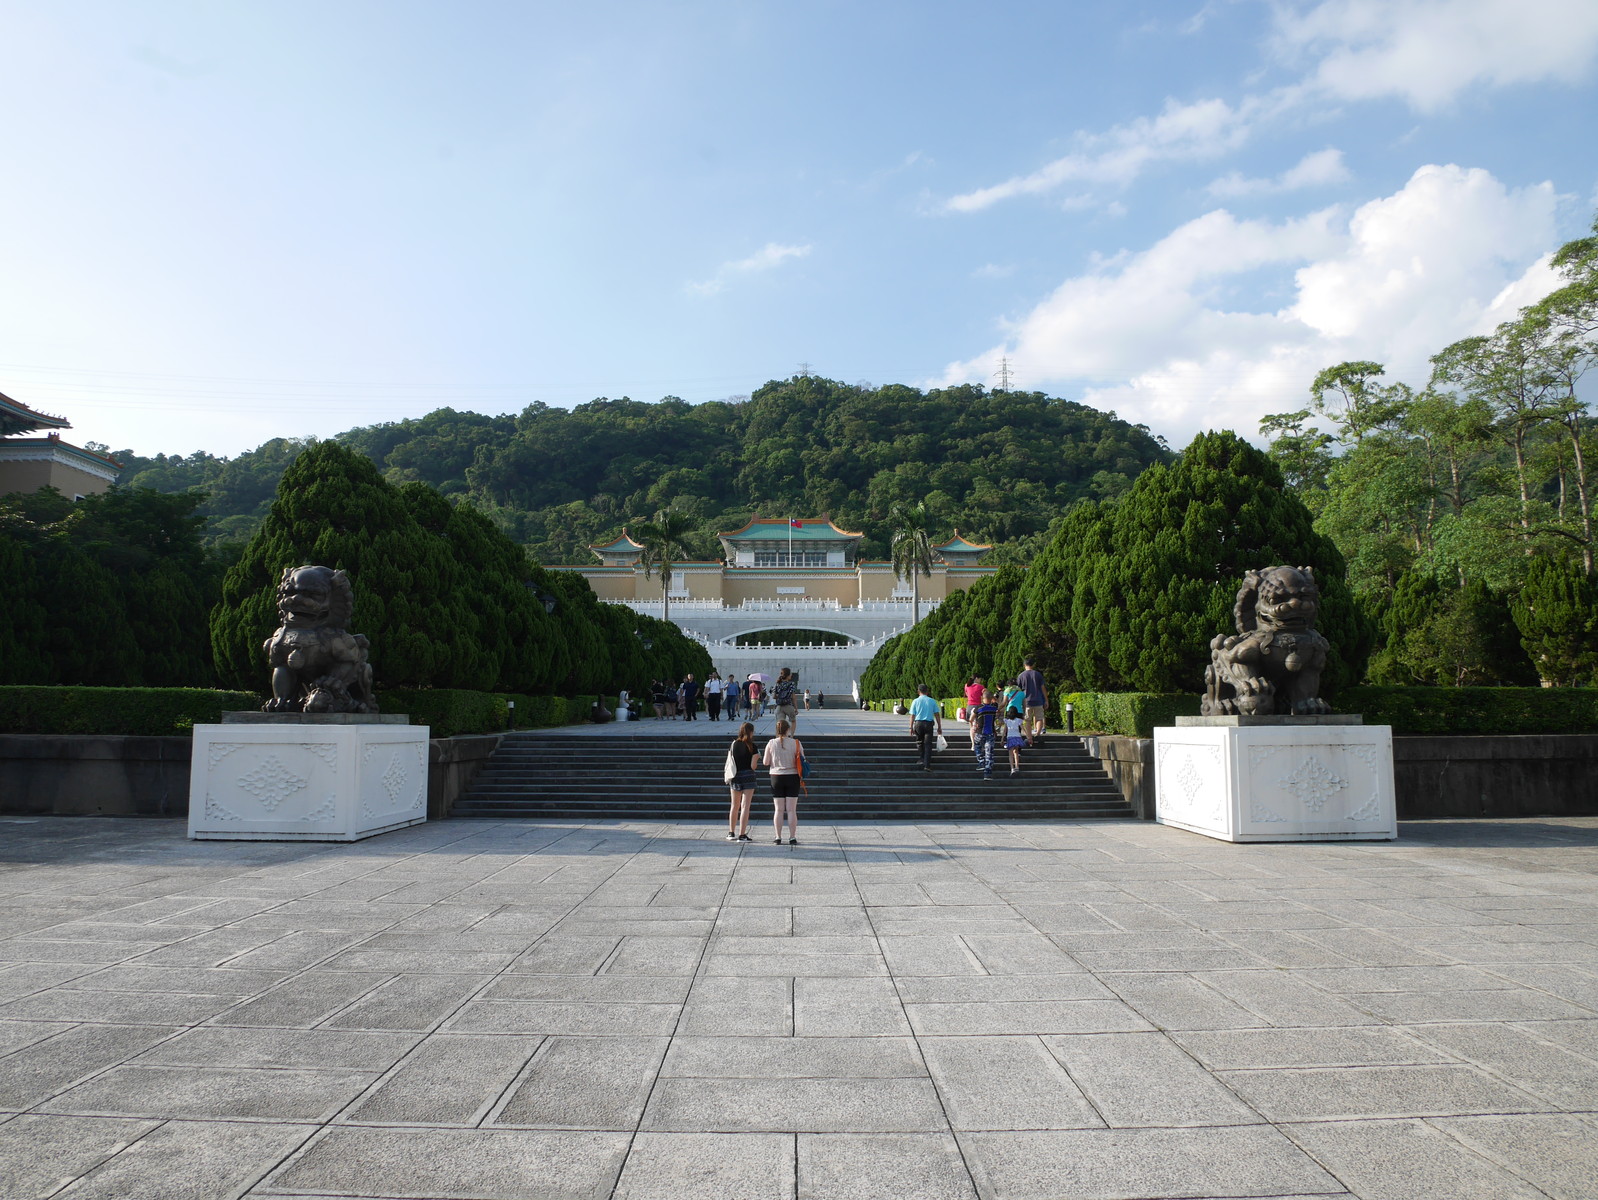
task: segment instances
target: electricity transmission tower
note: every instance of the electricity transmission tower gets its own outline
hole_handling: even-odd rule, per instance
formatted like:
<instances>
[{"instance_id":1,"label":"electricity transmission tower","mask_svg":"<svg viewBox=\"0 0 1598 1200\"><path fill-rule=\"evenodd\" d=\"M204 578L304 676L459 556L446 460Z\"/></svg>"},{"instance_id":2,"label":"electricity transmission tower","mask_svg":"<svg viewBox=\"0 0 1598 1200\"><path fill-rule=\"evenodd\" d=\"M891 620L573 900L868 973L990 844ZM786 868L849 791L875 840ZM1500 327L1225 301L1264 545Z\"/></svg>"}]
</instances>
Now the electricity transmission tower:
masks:
<instances>
[{"instance_id":1,"label":"electricity transmission tower","mask_svg":"<svg viewBox=\"0 0 1598 1200\"><path fill-rule=\"evenodd\" d=\"M1012 372L1007 356L1002 358L999 370L994 373L1000 382L996 390L1007 392L1010 388Z\"/></svg>"}]
</instances>

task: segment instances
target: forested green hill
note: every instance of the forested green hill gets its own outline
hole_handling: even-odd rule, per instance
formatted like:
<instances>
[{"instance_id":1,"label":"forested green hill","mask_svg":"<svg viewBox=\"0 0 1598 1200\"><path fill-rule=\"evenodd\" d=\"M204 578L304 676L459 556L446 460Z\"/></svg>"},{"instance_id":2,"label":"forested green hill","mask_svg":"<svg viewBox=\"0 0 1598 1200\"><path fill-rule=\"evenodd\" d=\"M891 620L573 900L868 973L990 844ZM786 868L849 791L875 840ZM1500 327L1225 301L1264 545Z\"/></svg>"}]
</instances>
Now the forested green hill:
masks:
<instances>
[{"instance_id":1,"label":"forested green hill","mask_svg":"<svg viewBox=\"0 0 1598 1200\"><path fill-rule=\"evenodd\" d=\"M1078 498L1109 498L1125 490L1143 468L1172 456L1148 430L1086 406L1033 392L987 391L976 385L923 392L903 385L868 388L807 376L769 383L746 400L690 404L672 396L654 403L602 398L570 410L534 404L513 417L440 410L421 418L353 429L336 439L374 460L392 483L422 481L483 510L542 563L588 562L587 545L670 504L686 510L702 523L695 554L714 556L713 530L739 526L749 515L831 515L842 527L865 530L864 555L886 557L882 520L893 502L925 500L941 534L953 528L998 545L993 561L1025 561L1041 545L1050 522ZM213 542L248 536L263 518L279 476L308 442L278 438L231 460L207 455L142 457L129 449L113 452L126 466L122 483L168 491L206 489L207 538Z\"/></svg>"}]
</instances>

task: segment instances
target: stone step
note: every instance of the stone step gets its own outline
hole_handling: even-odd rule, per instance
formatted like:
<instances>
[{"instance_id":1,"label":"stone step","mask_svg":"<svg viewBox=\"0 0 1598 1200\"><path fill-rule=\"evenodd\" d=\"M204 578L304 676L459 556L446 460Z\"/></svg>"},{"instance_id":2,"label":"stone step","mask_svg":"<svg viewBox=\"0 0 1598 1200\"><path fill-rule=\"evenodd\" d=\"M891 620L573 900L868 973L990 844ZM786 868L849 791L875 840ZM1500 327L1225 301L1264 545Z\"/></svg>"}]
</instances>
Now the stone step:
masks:
<instances>
[{"instance_id":1,"label":"stone step","mask_svg":"<svg viewBox=\"0 0 1598 1200\"><path fill-rule=\"evenodd\" d=\"M1053 735L1044 746L1025 750L1021 775L1009 776L1005 751L997 747L994 779L984 782L975 770L968 739L957 725L951 732L949 750L937 753L932 773L920 772L913 739L901 731L802 737L816 772L799 804L806 820L924 820L1131 819L1131 810L1077 737ZM618 729L605 735L509 734L451 811L460 818L539 818L724 820L728 801L720 776L730 736L646 734ZM769 805L769 781L761 770L756 809Z\"/></svg>"}]
</instances>

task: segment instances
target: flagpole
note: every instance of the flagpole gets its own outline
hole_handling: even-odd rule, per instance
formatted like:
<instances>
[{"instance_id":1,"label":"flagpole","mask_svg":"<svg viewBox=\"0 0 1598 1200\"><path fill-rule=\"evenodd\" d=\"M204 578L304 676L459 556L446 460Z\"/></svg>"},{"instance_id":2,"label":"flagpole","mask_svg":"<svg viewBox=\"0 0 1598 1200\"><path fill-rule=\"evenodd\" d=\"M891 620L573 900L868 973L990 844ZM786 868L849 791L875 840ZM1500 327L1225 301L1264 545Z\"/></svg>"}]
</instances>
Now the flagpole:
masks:
<instances>
[{"instance_id":1,"label":"flagpole","mask_svg":"<svg viewBox=\"0 0 1598 1200\"><path fill-rule=\"evenodd\" d=\"M793 569L794 565L793 560L793 551L792 547L793 543L793 518L790 511L790 519L788 524L789 530L789 570Z\"/></svg>"}]
</instances>

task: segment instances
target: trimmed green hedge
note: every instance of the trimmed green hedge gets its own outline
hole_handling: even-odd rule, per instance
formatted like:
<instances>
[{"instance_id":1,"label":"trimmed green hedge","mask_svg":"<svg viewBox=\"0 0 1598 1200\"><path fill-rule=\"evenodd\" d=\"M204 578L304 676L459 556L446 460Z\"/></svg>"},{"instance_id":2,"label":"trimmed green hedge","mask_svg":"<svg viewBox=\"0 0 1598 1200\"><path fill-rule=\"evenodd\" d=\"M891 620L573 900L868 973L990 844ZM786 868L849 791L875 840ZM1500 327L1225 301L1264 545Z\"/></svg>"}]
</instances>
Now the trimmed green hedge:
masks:
<instances>
[{"instance_id":1,"label":"trimmed green hedge","mask_svg":"<svg viewBox=\"0 0 1598 1200\"><path fill-rule=\"evenodd\" d=\"M1332 705L1337 712L1362 714L1367 725L1391 725L1395 736L1464 736L1598 733L1598 688L1488 688L1360 686L1341 690ZM1076 730L1150 738L1154 727L1171 725L1177 715L1198 715L1202 697L1187 694L1129 693L1072 693L1059 697L1060 704L1073 703Z\"/></svg>"},{"instance_id":2,"label":"trimmed green hedge","mask_svg":"<svg viewBox=\"0 0 1598 1200\"><path fill-rule=\"evenodd\" d=\"M1148 738L1156 726L1170 726L1177 715L1199 715L1201 697L1195 694L1175 693L1106 693L1076 692L1057 697L1057 710L1061 726L1065 726L1064 703L1072 703L1075 729L1079 732L1097 732Z\"/></svg>"},{"instance_id":3,"label":"trimmed green hedge","mask_svg":"<svg viewBox=\"0 0 1598 1200\"><path fill-rule=\"evenodd\" d=\"M196 725L218 723L224 710L258 710L263 699L253 693L195 688L113 688L58 686L0 686L0 734L80 734L158 736L184 736Z\"/></svg>"},{"instance_id":4,"label":"trimmed green hedge","mask_svg":"<svg viewBox=\"0 0 1598 1200\"><path fill-rule=\"evenodd\" d=\"M1363 686L1343 689L1333 704L1337 712L1362 713L1366 724L1391 724L1395 735L1469 736L1598 733L1598 688L1375 687Z\"/></svg>"},{"instance_id":5,"label":"trimmed green hedge","mask_svg":"<svg viewBox=\"0 0 1598 1200\"><path fill-rule=\"evenodd\" d=\"M507 697L475 690L433 688L425 689L395 688L380 692L377 698L380 710L386 713L407 713L413 723L430 726L430 737L437 738L504 731L507 727Z\"/></svg>"},{"instance_id":6,"label":"trimmed green hedge","mask_svg":"<svg viewBox=\"0 0 1598 1200\"><path fill-rule=\"evenodd\" d=\"M430 726L432 738L501 732L508 729L548 728L587 722L592 705L599 698L613 713L618 702L615 696L600 697L590 694L570 696L489 693L463 689L418 689L397 688L379 692L378 701L383 712L407 712L413 722ZM515 702L515 722L511 724L509 702Z\"/></svg>"}]
</instances>

